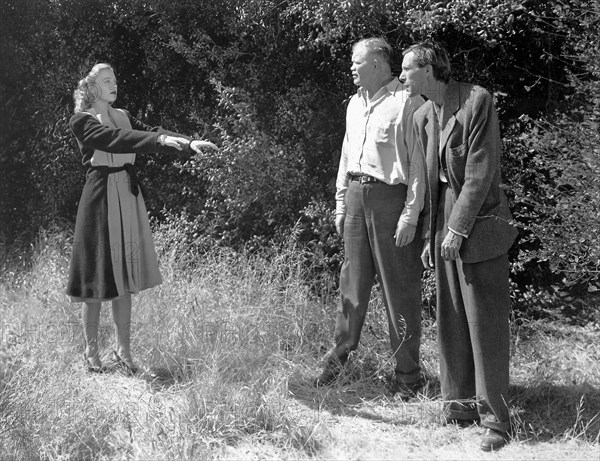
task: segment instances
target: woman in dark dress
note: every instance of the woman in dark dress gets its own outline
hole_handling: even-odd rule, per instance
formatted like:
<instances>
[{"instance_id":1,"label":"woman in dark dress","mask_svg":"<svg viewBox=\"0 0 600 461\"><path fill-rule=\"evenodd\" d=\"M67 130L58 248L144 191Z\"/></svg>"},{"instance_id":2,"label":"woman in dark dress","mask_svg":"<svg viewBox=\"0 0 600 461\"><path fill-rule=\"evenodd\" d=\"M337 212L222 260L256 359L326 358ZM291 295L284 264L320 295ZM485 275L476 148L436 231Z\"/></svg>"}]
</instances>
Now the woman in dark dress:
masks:
<instances>
[{"instance_id":1,"label":"woman in dark dress","mask_svg":"<svg viewBox=\"0 0 600 461\"><path fill-rule=\"evenodd\" d=\"M111 107L117 97L117 81L111 65L101 63L95 65L74 91L75 112L69 123L81 150L83 164L88 167L85 184L78 208L67 291L73 302L83 302L82 316L85 341L84 360L89 371L104 371L98 348L98 331L101 303L111 300L117 346L113 350L114 361L132 374L138 370L132 359L130 348L130 331L132 304L131 295L160 284L161 279L143 196L138 184L134 165L136 154L195 152L200 154L202 147L217 148L214 144L167 131L159 127L152 128L131 117L127 111Z\"/></svg>"}]
</instances>

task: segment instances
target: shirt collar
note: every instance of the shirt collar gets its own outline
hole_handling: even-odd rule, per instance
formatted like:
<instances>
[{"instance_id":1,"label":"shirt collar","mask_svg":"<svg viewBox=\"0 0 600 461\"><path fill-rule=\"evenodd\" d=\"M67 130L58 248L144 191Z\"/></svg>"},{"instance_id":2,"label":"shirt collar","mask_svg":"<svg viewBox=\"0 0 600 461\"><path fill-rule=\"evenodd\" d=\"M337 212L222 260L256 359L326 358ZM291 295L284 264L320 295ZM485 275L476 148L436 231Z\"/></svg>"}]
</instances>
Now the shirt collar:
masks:
<instances>
[{"instance_id":1,"label":"shirt collar","mask_svg":"<svg viewBox=\"0 0 600 461\"><path fill-rule=\"evenodd\" d=\"M376 94L377 95L381 93L384 88L386 93L394 95L399 91L403 91L403 86L397 77L394 77L390 82L382 87ZM367 91L362 87L358 87L357 93L364 101L368 101Z\"/></svg>"}]
</instances>

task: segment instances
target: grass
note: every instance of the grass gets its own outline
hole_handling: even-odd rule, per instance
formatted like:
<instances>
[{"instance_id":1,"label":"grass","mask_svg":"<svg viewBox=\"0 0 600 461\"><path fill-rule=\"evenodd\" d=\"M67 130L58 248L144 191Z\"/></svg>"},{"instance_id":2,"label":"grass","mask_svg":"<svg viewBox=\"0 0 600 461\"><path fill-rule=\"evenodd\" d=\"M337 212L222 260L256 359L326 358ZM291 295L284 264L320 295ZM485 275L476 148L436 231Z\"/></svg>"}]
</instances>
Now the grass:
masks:
<instances>
[{"instance_id":1,"label":"grass","mask_svg":"<svg viewBox=\"0 0 600 461\"><path fill-rule=\"evenodd\" d=\"M64 294L70 238L60 230L41 235L28 268L10 271L6 256L0 289L0 459L414 459L598 459L600 436L600 333L596 324L583 327L549 322L520 320L512 323L511 416L515 430L512 443L498 453L484 454L477 447L481 427L461 428L442 425L434 320L425 316L421 361L429 384L413 402L396 401L387 391L387 380L393 368L388 347L387 324L379 296L374 292L361 345L348 367L345 382L329 389L314 389L310 384L332 342L335 298L316 298L303 280L302 254L292 247L273 250L269 256L241 254L223 250L200 251L184 242L172 228L161 228L155 237L165 283L134 298L132 350L144 370L134 378L117 374L91 375L83 371L79 304L72 305ZM104 307L101 320L101 349L107 353L112 349L111 309Z\"/></svg>"}]
</instances>

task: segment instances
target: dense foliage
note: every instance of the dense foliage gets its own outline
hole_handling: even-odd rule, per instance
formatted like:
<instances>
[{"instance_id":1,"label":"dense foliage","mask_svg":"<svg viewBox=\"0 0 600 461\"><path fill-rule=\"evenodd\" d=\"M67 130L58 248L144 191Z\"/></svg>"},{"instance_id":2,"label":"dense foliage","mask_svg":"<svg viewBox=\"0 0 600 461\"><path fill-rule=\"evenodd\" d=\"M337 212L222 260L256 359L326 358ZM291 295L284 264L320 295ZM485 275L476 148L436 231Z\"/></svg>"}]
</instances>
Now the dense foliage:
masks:
<instances>
[{"instance_id":1,"label":"dense foliage","mask_svg":"<svg viewBox=\"0 0 600 461\"><path fill-rule=\"evenodd\" d=\"M72 89L94 62L108 61L115 67L119 81L119 105L151 124L211 139L221 147L218 153L196 158L140 157L150 213L158 220L184 212L189 240L235 246L263 247L271 241L291 236L312 250L311 268L336 269L340 258L340 242L331 225L335 174L344 127L344 102L355 91L348 73L350 44L365 36L384 35L399 51L416 41L430 37L443 41L450 53L456 78L481 84L494 93L501 118L505 149L504 173L508 194L522 235L511 253L514 281L518 290L597 290L600 266L599 221L600 188L599 174L599 6L595 0L455 0L451 1L317 0L225 0L218 2L206 0L0 0L0 78L3 121L0 136L2 245L29 243L41 227L57 221L73 222L84 176L77 148L67 124L72 111Z\"/></svg>"}]
</instances>

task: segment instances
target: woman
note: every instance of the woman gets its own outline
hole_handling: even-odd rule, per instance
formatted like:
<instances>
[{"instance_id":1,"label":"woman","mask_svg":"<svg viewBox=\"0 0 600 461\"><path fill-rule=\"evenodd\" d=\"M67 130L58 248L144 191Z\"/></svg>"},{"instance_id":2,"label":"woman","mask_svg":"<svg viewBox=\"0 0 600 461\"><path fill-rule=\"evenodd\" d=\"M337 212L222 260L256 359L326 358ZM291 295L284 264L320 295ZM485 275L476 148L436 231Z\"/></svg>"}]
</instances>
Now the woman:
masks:
<instances>
[{"instance_id":1,"label":"woman","mask_svg":"<svg viewBox=\"0 0 600 461\"><path fill-rule=\"evenodd\" d=\"M98 348L98 330L101 302L111 300L117 346L113 352L114 361L130 373L136 373L137 367L132 360L130 351L131 295L162 283L144 201L137 180L134 164L136 154L200 152L203 147L218 148L213 144L166 131L158 127L152 128L131 117L127 111L111 107L117 97L117 83L114 71L109 64L99 63L94 66L86 77L80 81L74 93L75 112L70 121L70 126L77 140L83 157L82 161L88 168L85 184L78 208L67 291L73 302L83 302L82 316L85 341L84 359L88 370L94 372L104 371Z\"/></svg>"}]
</instances>

